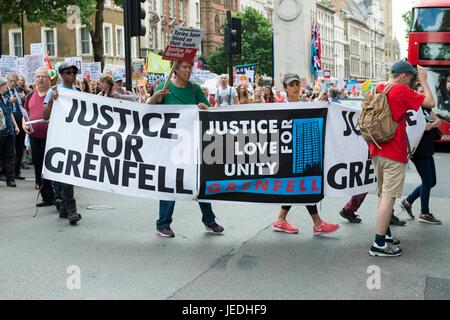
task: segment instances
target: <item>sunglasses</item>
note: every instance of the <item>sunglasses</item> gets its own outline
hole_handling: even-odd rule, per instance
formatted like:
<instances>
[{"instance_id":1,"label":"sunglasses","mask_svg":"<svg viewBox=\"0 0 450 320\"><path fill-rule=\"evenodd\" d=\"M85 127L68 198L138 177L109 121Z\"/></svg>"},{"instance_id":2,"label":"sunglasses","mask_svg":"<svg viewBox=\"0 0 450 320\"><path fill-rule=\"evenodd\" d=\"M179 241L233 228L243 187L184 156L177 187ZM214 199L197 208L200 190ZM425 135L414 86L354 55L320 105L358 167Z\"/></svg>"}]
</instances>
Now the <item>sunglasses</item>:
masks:
<instances>
[{"instance_id":1,"label":"sunglasses","mask_svg":"<svg viewBox=\"0 0 450 320\"><path fill-rule=\"evenodd\" d=\"M66 71L65 74L70 75L76 75L77 73L78 72L73 70L71 71Z\"/></svg>"}]
</instances>

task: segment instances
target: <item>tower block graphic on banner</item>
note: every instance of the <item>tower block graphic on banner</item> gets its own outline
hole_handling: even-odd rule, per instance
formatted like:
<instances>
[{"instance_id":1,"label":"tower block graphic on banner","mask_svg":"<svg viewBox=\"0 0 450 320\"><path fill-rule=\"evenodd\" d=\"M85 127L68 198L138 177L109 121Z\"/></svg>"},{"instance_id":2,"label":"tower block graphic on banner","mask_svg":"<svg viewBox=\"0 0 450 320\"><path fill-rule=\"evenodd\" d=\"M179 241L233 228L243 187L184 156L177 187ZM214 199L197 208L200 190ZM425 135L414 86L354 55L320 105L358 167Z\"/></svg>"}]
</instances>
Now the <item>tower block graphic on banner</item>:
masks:
<instances>
[{"instance_id":1,"label":"tower block graphic on banner","mask_svg":"<svg viewBox=\"0 0 450 320\"><path fill-rule=\"evenodd\" d=\"M294 136L295 138L294 155L293 173L298 174L315 174L322 170L322 163L321 156L322 144L321 123L321 119L296 119L294 122Z\"/></svg>"}]
</instances>

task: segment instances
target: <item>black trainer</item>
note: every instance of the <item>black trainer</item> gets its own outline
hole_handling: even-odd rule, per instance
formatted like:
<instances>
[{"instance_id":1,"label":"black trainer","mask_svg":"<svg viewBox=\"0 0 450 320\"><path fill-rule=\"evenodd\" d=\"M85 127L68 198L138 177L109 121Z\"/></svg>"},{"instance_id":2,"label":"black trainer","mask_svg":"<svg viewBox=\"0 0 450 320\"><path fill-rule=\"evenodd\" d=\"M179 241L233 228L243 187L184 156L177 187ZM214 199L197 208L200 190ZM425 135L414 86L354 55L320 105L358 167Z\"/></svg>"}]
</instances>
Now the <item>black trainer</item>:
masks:
<instances>
[{"instance_id":1,"label":"black trainer","mask_svg":"<svg viewBox=\"0 0 450 320\"><path fill-rule=\"evenodd\" d=\"M343 208L339 213L342 217L346 219L351 223L359 223L362 221L359 217L359 216L353 213L349 212Z\"/></svg>"},{"instance_id":2,"label":"black trainer","mask_svg":"<svg viewBox=\"0 0 450 320\"><path fill-rule=\"evenodd\" d=\"M45 200L41 202L36 204L36 207L40 207L53 206L54 204L54 202L52 201Z\"/></svg>"},{"instance_id":3,"label":"black trainer","mask_svg":"<svg viewBox=\"0 0 450 320\"><path fill-rule=\"evenodd\" d=\"M392 216L390 220L390 225L397 226L404 226L406 225L406 221L401 220L396 216L392 212Z\"/></svg>"},{"instance_id":4,"label":"black trainer","mask_svg":"<svg viewBox=\"0 0 450 320\"><path fill-rule=\"evenodd\" d=\"M7 186L10 187L17 187L17 186L14 180L10 180L8 181L7 182Z\"/></svg>"},{"instance_id":5,"label":"black trainer","mask_svg":"<svg viewBox=\"0 0 450 320\"><path fill-rule=\"evenodd\" d=\"M401 256L400 255L402 254L402 250L398 247L386 242L385 246L383 247L379 247L374 243L371 247L368 253L372 256L391 257Z\"/></svg>"},{"instance_id":6,"label":"black trainer","mask_svg":"<svg viewBox=\"0 0 450 320\"><path fill-rule=\"evenodd\" d=\"M413 219L415 219L415 217L412 212L412 206L405 200L407 199L402 199L402 200L399 204L400 207L407 212L409 216Z\"/></svg>"},{"instance_id":7,"label":"black trainer","mask_svg":"<svg viewBox=\"0 0 450 320\"><path fill-rule=\"evenodd\" d=\"M216 223L215 221L213 224L205 226L206 231L207 231L214 234L219 235L217 234L222 234L224 232L224 228Z\"/></svg>"},{"instance_id":8,"label":"black trainer","mask_svg":"<svg viewBox=\"0 0 450 320\"><path fill-rule=\"evenodd\" d=\"M172 231L170 227L160 227L162 228L157 228L156 231L157 234L162 237L175 237L175 235L173 231Z\"/></svg>"}]
</instances>

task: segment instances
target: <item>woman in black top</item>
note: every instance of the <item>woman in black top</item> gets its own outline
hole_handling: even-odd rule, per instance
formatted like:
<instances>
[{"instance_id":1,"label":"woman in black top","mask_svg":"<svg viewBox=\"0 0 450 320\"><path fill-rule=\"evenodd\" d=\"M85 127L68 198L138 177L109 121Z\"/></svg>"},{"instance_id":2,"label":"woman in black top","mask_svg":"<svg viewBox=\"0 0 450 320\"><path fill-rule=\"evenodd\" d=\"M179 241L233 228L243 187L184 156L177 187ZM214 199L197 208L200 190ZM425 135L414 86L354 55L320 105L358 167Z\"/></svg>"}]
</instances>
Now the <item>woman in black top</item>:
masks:
<instances>
[{"instance_id":1,"label":"woman in black top","mask_svg":"<svg viewBox=\"0 0 450 320\"><path fill-rule=\"evenodd\" d=\"M441 221L437 219L430 213L429 206L430 191L436 184L436 170L433 156L434 152L433 146L434 144L434 137L433 130L440 127L441 121L432 111L424 108L422 108L424 114L427 121L425 132L415 152L411 158L422 180L422 184L415 189L407 198L402 200L400 205L413 219L412 209L412 205L420 196L421 204L421 214L418 221L431 224L441 224ZM423 94L423 89L419 84L416 88L416 92Z\"/></svg>"}]
</instances>

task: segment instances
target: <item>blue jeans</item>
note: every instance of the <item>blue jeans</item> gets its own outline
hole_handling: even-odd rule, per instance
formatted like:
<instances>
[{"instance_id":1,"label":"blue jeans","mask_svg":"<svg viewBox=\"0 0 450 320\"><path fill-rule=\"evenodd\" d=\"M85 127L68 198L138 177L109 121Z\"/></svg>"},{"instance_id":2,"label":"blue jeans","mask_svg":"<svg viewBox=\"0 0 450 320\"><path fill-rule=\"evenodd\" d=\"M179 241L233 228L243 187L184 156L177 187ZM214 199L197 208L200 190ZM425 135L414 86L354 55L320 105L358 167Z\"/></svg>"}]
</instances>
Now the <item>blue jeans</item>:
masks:
<instances>
[{"instance_id":1,"label":"blue jeans","mask_svg":"<svg viewBox=\"0 0 450 320\"><path fill-rule=\"evenodd\" d=\"M160 200L159 218L156 223L157 228L169 227L172 221L172 217L175 205L175 201L168 201ZM215 221L215 216L212 210L212 207L210 203L206 203L198 202L202 213L202 222L207 226L213 224Z\"/></svg>"},{"instance_id":2,"label":"blue jeans","mask_svg":"<svg viewBox=\"0 0 450 320\"><path fill-rule=\"evenodd\" d=\"M436 172L434 160L432 157L425 159L414 159L412 160L422 180L422 184L415 189L406 199L408 203L412 205L414 201L420 197L421 201L421 213L424 214L429 213L429 201L431 188L436 185Z\"/></svg>"}]
</instances>

